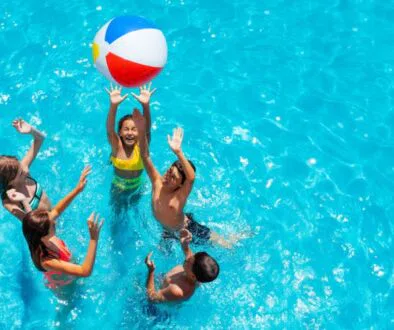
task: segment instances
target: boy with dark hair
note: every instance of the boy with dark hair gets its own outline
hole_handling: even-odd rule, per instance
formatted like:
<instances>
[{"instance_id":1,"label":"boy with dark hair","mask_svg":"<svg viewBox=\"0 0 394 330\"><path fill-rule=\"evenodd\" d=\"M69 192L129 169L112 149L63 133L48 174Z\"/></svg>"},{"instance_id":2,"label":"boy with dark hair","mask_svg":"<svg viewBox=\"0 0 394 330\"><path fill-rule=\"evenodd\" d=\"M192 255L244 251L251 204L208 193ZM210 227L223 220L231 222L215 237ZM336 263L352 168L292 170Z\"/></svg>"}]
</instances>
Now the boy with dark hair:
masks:
<instances>
[{"instance_id":1,"label":"boy with dark hair","mask_svg":"<svg viewBox=\"0 0 394 330\"><path fill-rule=\"evenodd\" d=\"M178 161L175 161L162 177L156 169L150 157L146 135L145 117L136 109L133 114L134 121L138 131L139 144L143 163L152 184L152 208L155 217L165 229L164 238L176 238L179 231L184 228L189 230L193 235L193 243L206 243L211 240L225 247L231 247L231 243L226 241L208 228L195 221L191 213L184 213L183 209L192 190L195 177L195 167L193 163L185 157L181 148L183 137L183 130L179 128L174 129L172 138L168 136L168 143L171 149L177 157Z\"/></svg>"},{"instance_id":2,"label":"boy with dark hair","mask_svg":"<svg viewBox=\"0 0 394 330\"><path fill-rule=\"evenodd\" d=\"M185 300L190 298L200 283L204 283L211 282L217 278L220 269L215 259L205 252L200 252L193 254L189 246L192 239L191 233L184 228L180 233L180 239L185 258L184 264L176 266L165 275L161 288L158 290L155 289L154 276L155 265L151 259L152 252L149 253L145 260L148 270L148 275L146 285L148 299L153 302L171 302Z\"/></svg>"}]
</instances>

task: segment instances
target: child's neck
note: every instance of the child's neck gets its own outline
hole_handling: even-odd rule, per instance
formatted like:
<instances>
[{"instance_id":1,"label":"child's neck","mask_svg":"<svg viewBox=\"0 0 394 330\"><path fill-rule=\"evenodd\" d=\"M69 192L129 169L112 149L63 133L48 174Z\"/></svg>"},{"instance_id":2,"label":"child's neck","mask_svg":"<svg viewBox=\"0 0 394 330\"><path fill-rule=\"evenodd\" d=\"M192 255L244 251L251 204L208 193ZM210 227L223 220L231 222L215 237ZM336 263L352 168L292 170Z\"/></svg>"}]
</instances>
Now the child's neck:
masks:
<instances>
[{"instance_id":1,"label":"child's neck","mask_svg":"<svg viewBox=\"0 0 394 330\"><path fill-rule=\"evenodd\" d=\"M130 146L131 145L125 145L127 144L123 143L123 148L125 153L127 157L131 157L130 156L132 153L134 149L135 145L136 144L134 144Z\"/></svg>"},{"instance_id":2,"label":"child's neck","mask_svg":"<svg viewBox=\"0 0 394 330\"><path fill-rule=\"evenodd\" d=\"M26 191L25 186L26 188L26 178L23 180L18 180L18 181L13 183L12 185L14 186L17 191L20 191L23 192L20 190L24 189L22 190Z\"/></svg>"},{"instance_id":3,"label":"child's neck","mask_svg":"<svg viewBox=\"0 0 394 330\"><path fill-rule=\"evenodd\" d=\"M197 281L192 277L188 275L186 271L184 269L183 273L183 277L184 276L187 282L190 282L188 283L195 286Z\"/></svg>"}]
</instances>

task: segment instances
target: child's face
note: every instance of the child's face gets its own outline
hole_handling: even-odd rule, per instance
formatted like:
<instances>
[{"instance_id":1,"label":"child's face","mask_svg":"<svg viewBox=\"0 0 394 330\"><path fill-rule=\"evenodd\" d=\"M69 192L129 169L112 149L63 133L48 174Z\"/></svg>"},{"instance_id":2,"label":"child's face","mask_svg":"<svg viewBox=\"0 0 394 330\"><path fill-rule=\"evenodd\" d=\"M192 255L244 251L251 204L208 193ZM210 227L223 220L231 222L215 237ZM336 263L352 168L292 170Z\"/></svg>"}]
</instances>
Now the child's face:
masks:
<instances>
[{"instance_id":1,"label":"child's face","mask_svg":"<svg viewBox=\"0 0 394 330\"><path fill-rule=\"evenodd\" d=\"M135 144L138 138L138 132L134 122L132 119L128 119L123 122L120 132L119 133L119 134L123 141L126 145L131 146Z\"/></svg>"},{"instance_id":2,"label":"child's face","mask_svg":"<svg viewBox=\"0 0 394 330\"><path fill-rule=\"evenodd\" d=\"M181 185L182 183L182 176L176 166L171 166L164 175L163 178L163 184L169 187L173 187L175 188Z\"/></svg>"}]
</instances>

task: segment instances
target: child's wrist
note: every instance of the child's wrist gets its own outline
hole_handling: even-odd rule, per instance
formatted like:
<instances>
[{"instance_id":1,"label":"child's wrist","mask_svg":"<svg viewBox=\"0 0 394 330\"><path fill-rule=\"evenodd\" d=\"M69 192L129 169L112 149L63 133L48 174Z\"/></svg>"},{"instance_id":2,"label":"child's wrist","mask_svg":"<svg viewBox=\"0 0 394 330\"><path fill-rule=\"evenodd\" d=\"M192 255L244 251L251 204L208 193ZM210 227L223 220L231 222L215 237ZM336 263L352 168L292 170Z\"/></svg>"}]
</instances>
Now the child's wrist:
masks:
<instances>
[{"instance_id":1,"label":"child's wrist","mask_svg":"<svg viewBox=\"0 0 394 330\"><path fill-rule=\"evenodd\" d=\"M34 127L32 125L31 130L31 135L35 138L44 138L45 136L42 132L38 130Z\"/></svg>"}]
</instances>

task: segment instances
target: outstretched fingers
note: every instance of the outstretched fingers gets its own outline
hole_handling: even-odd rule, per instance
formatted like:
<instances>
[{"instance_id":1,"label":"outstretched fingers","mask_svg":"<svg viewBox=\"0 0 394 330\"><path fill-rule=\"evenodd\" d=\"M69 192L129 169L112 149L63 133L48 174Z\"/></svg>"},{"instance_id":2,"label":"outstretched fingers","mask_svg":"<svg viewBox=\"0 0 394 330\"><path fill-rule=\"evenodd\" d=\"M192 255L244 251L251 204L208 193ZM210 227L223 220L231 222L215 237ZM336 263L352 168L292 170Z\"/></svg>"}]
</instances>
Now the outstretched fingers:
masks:
<instances>
[{"instance_id":1,"label":"outstretched fingers","mask_svg":"<svg viewBox=\"0 0 394 330\"><path fill-rule=\"evenodd\" d=\"M82 172L81 177L85 177L91 173L91 167L90 165L86 165Z\"/></svg>"},{"instance_id":2,"label":"outstretched fingers","mask_svg":"<svg viewBox=\"0 0 394 330\"><path fill-rule=\"evenodd\" d=\"M152 251L149 253L148 254L145 259L145 264L149 266L152 264L151 257L153 253L153 251Z\"/></svg>"}]
</instances>

